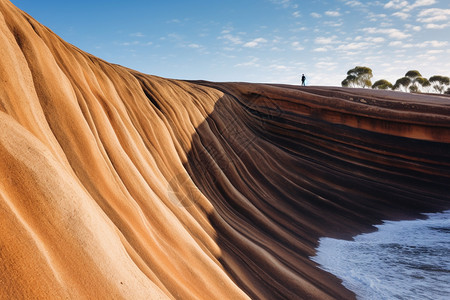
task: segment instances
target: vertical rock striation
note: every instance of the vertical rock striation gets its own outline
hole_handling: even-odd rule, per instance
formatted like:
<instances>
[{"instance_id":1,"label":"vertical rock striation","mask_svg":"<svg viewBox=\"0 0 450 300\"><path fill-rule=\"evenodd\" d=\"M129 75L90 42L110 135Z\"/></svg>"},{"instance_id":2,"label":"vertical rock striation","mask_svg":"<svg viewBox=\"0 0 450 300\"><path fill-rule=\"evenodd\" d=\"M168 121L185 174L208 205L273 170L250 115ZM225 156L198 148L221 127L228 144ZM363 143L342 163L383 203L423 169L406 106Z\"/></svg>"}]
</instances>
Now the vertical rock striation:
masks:
<instances>
[{"instance_id":1,"label":"vertical rock striation","mask_svg":"<svg viewBox=\"0 0 450 300\"><path fill-rule=\"evenodd\" d=\"M6 0L0 0L0 183L0 298L18 299L80 298L115 299L207 299L284 298L347 299L355 297L335 277L319 269L309 260L321 236L348 238L357 233L370 230L382 220L417 217L420 212L437 211L450 208L450 100L446 97L353 89L233 83L188 82L147 75L98 59L67 43Z\"/></svg>"}]
</instances>

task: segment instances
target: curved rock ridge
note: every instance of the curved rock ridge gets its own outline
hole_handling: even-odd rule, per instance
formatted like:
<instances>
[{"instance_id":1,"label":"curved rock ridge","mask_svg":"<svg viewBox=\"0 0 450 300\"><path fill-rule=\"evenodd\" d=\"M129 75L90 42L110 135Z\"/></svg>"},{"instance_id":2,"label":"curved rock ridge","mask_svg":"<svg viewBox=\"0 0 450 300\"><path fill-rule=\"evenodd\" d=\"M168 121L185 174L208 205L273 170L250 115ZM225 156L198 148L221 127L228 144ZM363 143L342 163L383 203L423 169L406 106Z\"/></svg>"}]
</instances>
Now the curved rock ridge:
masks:
<instances>
[{"instance_id":1,"label":"curved rock ridge","mask_svg":"<svg viewBox=\"0 0 450 300\"><path fill-rule=\"evenodd\" d=\"M448 192L450 181L450 99L445 97L417 95L382 91L325 87L296 87L292 86L197 82L202 85L219 89L225 93L205 122L197 128L186 167L195 184L216 208L210 219L218 235L217 239L222 252L222 263L247 294L254 298L296 298L299 294L303 298L343 298L350 297L334 290L334 281L317 271L307 258L313 255L319 237L325 236L348 239L357 234L374 230L372 225L386 219L401 219L418 217L418 212L431 212L448 208L450 204Z\"/></svg>"},{"instance_id":2,"label":"curved rock ridge","mask_svg":"<svg viewBox=\"0 0 450 300\"><path fill-rule=\"evenodd\" d=\"M405 94L394 92L326 87L302 87L283 85L170 80L143 74L96 58L67 43L6 0L0 0L0 233L0 299L27 299L91 298L100 299L353 299L355 295L343 287L337 278L321 270L310 259L321 236L345 238L370 230L382 220L418 217L421 212L432 212L450 208L450 99L442 96Z\"/></svg>"}]
</instances>

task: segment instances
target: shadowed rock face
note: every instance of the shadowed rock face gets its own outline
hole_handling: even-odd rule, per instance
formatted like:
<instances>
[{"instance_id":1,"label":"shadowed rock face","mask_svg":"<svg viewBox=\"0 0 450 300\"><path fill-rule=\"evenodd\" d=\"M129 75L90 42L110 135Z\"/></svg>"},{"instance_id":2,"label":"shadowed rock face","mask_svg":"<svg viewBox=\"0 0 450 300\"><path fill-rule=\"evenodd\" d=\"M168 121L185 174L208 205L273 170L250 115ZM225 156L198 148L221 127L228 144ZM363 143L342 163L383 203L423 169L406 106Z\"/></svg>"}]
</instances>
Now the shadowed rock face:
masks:
<instances>
[{"instance_id":1,"label":"shadowed rock face","mask_svg":"<svg viewBox=\"0 0 450 300\"><path fill-rule=\"evenodd\" d=\"M165 79L144 74L102 61L66 43L6 0L0 0L0 237L0 298L120 298L137 299L160 298L198 299L283 298L347 299L355 297L335 277L318 269L309 259L321 236L348 238L357 233L372 230L371 226L381 220L417 217L419 212L431 212L450 208L450 100L446 97L354 89L233 83L190 82Z\"/></svg>"},{"instance_id":2,"label":"shadowed rock face","mask_svg":"<svg viewBox=\"0 0 450 300\"><path fill-rule=\"evenodd\" d=\"M407 95L399 93L336 88L298 87L227 83L206 83L201 84L223 90L226 95L216 103L214 110L197 130L186 166L194 182L215 207L215 213L209 217L218 234L218 243L223 252L221 261L243 290L253 298L292 298L296 295L316 297L349 298L335 289L335 281L318 271L307 258L313 254L319 236L350 239L355 234L372 230L371 225L386 219L398 219L416 217L418 212L436 211L449 206L448 188L450 172L448 123L449 105L442 99L426 96Z\"/></svg>"}]
</instances>

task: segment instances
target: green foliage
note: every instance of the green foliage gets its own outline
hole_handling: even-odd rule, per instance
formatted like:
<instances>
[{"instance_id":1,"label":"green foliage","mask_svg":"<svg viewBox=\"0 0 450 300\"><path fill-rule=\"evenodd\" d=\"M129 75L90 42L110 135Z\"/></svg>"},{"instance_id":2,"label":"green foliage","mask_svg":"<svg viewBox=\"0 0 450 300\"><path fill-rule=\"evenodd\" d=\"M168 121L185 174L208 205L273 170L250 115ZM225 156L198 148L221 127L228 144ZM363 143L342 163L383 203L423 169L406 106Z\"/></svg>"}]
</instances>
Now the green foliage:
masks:
<instances>
[{"instance_id":1,"label":"green foliage","mask_svg":"<svg viewBox=\"0 0 450 300\"><path fill-rule=\"evenodd\" d=\"M355 76L349 75L350 76L346 76L348 77L342 81L341 85L344 87L355 87L356 83L355 85L356 78Z\"/></svg>"},{"instance_id":2,"label":"green foliage","mask_svg":"<svg viewBox=\"0 0 450 300\"><path fill-rule=\"evenodd\" d=\"M372 89L381 89L385 90L388 89L392 89L393 87L393 85L388 81L384 79L382 79L377 81L372 85Z\"/></svg>"},{"instance_id":3,"label":"green foliage","mask_svg":"<svg viewBox=\"0 0 450 300\"><path fill-rule=\"evenodd\" d=\"M411 92L413 92L418 93L422 91L421 87L423 88L431 86L429 80L423 77L416 77L412 80L412 84L409 88Z\"/></svg>"},{"instance_id":4,"label":"green foliage","mask_svg":"<svg viewBox=\"0 0 450 300\"><path fill-rule=\"evenodd\" d=\"M411 83L411 79L410 78L405 76L397 80L392 89L395 90L401 90L402 87L403 89L403 91L407 92L408 88Z\"/></svg>"},{"instance_id":5,"label":"green foliage","mask_svg":"<svg viewBox=\"0 0 450 300\"><path fill-rule=\"evenodd\" d=\"M423 77L417 77L416 79L415 77L415 82L419 84L423 87L427 87L431 86L431 84L428 79L427 79Z\"/></svg>"},{"instance_id":6,"label":"green foliage","mask_svg":"<svg viewBox=\"0 0 450 300\"><path fill-rule=\"evenodd\" d=\"M388 90L386 89L398 90L406 92L419 93L424 91L429 92L431 88L438 93L450 94L450 78L446 76L436 75L433 76L428 79L423 77L418 70L409 70L404 77L397 79L394 85L393 85L388 81L384 79L377 80L372 86L371 79L373 76L372 71L370 68L362 66L356 66L355 68L351 69L347 72L347 77L340 83L344 87L361 87L365 88L368 87L374 89L379 89Z\"/></svg>"},{"instance_id":7,"label":"green foliage","mask_svg":"<svg viewBox=\"0 0 450 300\"><path fill-rule=\"evenodd\" d=\"M422 77L421 73L419 71L415 70L412 70L408 71L405 75L405 77L408 77L412 79L418 77Z\"/></svg>"},{"instance_id":8,"label":"green foliage","mask_svg":"<svg viewBox=\"0 0 450 300\"><path fill-rule=\"evenodd\" d=\"M422 91L421 87L422 88L423 88L431 86L430 82L426 78L422 77L421 73L419 71L415 70L409 70L405 75L405 76L399 79L394 86L394 89L398 89L403 86L404 91L409 91L414 93L418 93Z\"/></svg>"},{"instance_id":9,"label":"green foliage","mask_svg":"<svg viewBox=\"0 0 450 300\"><path fill-rule=\"evenodd\" d=\"M412 93L418 93L419 91L419 89L417 85L412 85L409 87L409 91Z\"/></svg>"},{"instance_id":10,"label":"green foliage","mask_svg":"<svg viewBox=\"0 0 450 300\"><path fill-rule=\"evenodd\" d=\"M370 68L361 66L356 66L356 67L352 69L347 72L347 77L340 83L344 87L362 87L364 88L372 86L371 79L373 76L372 71Z\"/></svg>"},{"instance_id":11,"label":"green foliage","mask_svg":"<svg viewBox=\"0 0 450 300\"><path fill-rule=\"evenodd\" d=\"M450 85L450 78L446 76L436 75L433 76L429 78L429 80L430 83L434 89L435 90L440 93L442 94L444 91L446 86Z\"/></svg>"}]
</instances>

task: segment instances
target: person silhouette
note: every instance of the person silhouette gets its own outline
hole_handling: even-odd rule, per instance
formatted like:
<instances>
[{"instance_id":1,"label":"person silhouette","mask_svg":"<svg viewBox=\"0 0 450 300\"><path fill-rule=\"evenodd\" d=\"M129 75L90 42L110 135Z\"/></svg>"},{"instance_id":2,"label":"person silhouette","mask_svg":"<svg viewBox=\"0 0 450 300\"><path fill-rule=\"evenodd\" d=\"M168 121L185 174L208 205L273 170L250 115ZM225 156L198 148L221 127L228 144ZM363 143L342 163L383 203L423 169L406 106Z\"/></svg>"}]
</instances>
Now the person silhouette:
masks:
<instances>
[{"instance_id":1,"label":"person silhouette","mask_svg":"<svg viewBox=\"0 0 450 300\"><path fill-rule=\"evenodd\" d=\"M306 78L304 74L302 74L301 80L302 86L305 86L306 85L305 81L306 83Z\"/></svg>"}]
</instances>

